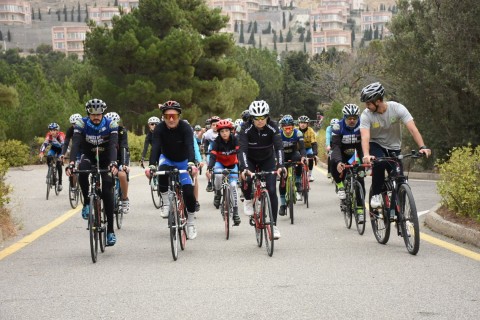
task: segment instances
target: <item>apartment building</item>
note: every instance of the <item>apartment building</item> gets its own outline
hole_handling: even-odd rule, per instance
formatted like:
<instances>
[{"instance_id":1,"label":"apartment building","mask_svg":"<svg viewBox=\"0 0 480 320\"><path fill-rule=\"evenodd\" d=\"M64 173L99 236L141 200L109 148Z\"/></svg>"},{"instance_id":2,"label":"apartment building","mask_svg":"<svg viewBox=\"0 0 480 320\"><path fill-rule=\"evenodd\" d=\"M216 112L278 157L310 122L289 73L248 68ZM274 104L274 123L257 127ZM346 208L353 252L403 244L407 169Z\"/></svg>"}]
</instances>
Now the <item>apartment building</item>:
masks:
<instances>
[{"instance_id":1,"label":"apartment building","mask_svg":"<svg viewBox=\"0 0 480 320\"><path fill-rule=\"evenodd\" d=\"M16 0L0 0L0 24L7 25L30 25L32 22L31 12L31 8L30 3L26 1Z\"/></svg>"},{"instance_id":2,"label":"apartment building","mask_svg":"<svg viewBox=\"0 0 480 320\"><path fill-rule=\"evenodd\" d=\"M323 1L320 7L311 11L310 20L312 39L311 53L316 54L334 47L340 51L351 51L351 30L346 28L347 22L350 12L351 1L347 0L339 0L333 1Z\"/></svg>"},{"instance_id":3,"label":"apartment building","mask_svg":"<svg viewBox=\"0 0 480 320\"><path fill-rule=\"evenodd\" d=\"M84 41L86 37L86 34L89 29L88 26L73 25L71 26L58 26L52 27L52 46L54 51L58 51L63 52L67 55L74 53L78 55L80 59L83 58L84 52Z\"/></svg>"},{"instance_id":4,"label":"apartment building","mask_svg":"<svg viewBox=\"0 0 480 320\"><path fill-rule=\"evenodd\" d=\"M373 31L376 27L378 31L383 29L383 36L390 36L390 31L386 27L386 23L392 19L392 12L388 11L366 11L361 13L361 31L370 30L370 27Z\"/></svg>"}]
</instances>

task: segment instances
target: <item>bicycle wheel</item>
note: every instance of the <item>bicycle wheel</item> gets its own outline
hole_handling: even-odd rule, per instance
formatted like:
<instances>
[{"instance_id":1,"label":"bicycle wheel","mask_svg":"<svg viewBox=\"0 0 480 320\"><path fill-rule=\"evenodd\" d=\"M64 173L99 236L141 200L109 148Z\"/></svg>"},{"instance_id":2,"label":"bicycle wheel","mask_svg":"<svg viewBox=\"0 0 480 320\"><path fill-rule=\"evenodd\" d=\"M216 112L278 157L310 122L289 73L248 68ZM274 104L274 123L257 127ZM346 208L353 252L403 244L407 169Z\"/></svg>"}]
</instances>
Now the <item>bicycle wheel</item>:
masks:
<instances>
[{"instance_id":1,"label":"bicycle wheel","mask_svg":"<svg viewBox=\"0 0 480 320\"><path fill-rule=\"evenodd\" d=\"M50 199L49 198L49 195L52 183L51 172L52 167L48 166L47 177L47 182L46 180L47 187L46 196L46 200Z\"/></svg>"},{"instance_id":2,"label":"bicycle wheel","mask_svg":"<svg viewBox=\"0 0 480 320\"><path fill-rule=\"evenodd\" d=\"M372 208L369 209L369 213L373 232L376 239L380 244L385 244L388 242L390 235L390 222L389 217L388 210L385 206L384 196L385 198L387 193L382 193L382 206L380 209L376 209L372 210ZM372 196L371 188L369 194L369 204Z\"/></svg>"},{"instance_id":3,"label":"bicycle wheel","mask_svg":"<svg viewBox=\"0 0 480 320\"><path fill-rule=\"evenodd\" d=\"M72 208L73 209L74 209L78 206L79 198L78 182L74 188L72 182L72 178L70 178L69 181L69 201Z\"/></svg>"},{"instance_id":4,"label":"bicycle wheel","mask_svg":"<svg viewBox=\"0 0 480 320\"><path fill-rule=\"evenodd\" d=\"M224 219L225 235L227 241L229 239L230 215L230 190L229 186L227 186L223 188L222 211L223 221Z\"/></svg>"},{"instance_id":5,"label":"bicycle wheel","mask_svg":"<svg viewBox=\"0 0 480 320\"><path fill-rule=\"evenodd\" d=\"M420 244L420 237L418 217L415 203L412 192L409 185L405 184L401 184L398 190L398 203L400 210L400 223L402 234L407 250L410 254L415 255L418 253Z\"/></svg>"},{"instance_id":6,"label":"bicycle wheel","mask_svg":"<svg viewBox=\"0 0 480 320\"><path fill-rule=\"evenodd\" d=\"M289 199L287 205L289 213L291 224L294 224L294 203L296 199L295 191L295 187L292 176L290 176L289 179L289 189L288 193L289 195Z\"/></svg>"},{"instance_id":7,"label":"bicycle wheel","mask_svg":"<svg viewBox=\"0 0 480 320\"><path fill-rule=\"evenodd\" d=\"M105 251L106 244L107 240L107 224L106 215L101 205L102 200L99 198L97 198L96 202L97 220L98 218L97 223L99 238L100 249L102 253Z\"/></svg>"},{"instance_id":8,"label":"bicycle wheel","mask_svg":"<svg viewBox=\"0 0 480 320\"><path fill-rule=\"evenodd\" d=\"M354 191L352 201L352 207L358 233L362 236L364 234L366 221L365 212L365 204L363 188L359 181L354 181Z\"/></svg>"},{"instance_id":9,"label":"bicycle wheel","mask_svg":"<svg viewBox=\"0 0 480 320\"><path fill-rule=\"evenodd\" d=\"M309 181L308 172L304 169L302 172L302 178L303 196L304 204L308 205L307 206L308 209L309 207L309 198L308 200L309 192Z\"/></svg>"},{"instance_id":10,"label":"bicycle wheel","mask_svg":"<svg viewBox=\"0 0 480 320\"><path fill-rule=\"evenodd\" d=\"M90 239L90 244L91 256L93 263L96 263L97 259L98 249L98 234L96 224L96 217L94 207L93 205L90 205L89 209L88 220L88 227ZM90 198L90 204L94 203L94 198L92 195Z\"/></svg>"},{"instance_id":11,"label":"bicycle wheel","mask_svg":"<svg viewBox=\"0 0 480 320\"><path fill-rule=\"evenodd\" d=\"M350 229L352 224L352 205L353 197L352 197L350 184L348 178L345 181L345 187L346 197L342 202L342 206L341 204L343 215L344 213L344 221L347 228L348 229Z\"/></svg>"},{"instance_id":12,"label":"bicycle wheel","mask_svg":"<svg viewBox=\"0 0 480 320\"><path fill-rule=\"evenodd\" d=\"M163 199L160 191L157 184L156 186L154 183L154 180L152 180L157 178L155 177L154 176L151 180L150 186L152 199L154 204L155 208L160 209L163 205Z\"/></svg>"},{"instance_id":13,"label":"bicycle wheel","mask_svg":"<svg viewBox=\"0 0 480 320\"><path fill-rule=\"evenodd\" d=\"M265 190L262 194L261 202L262 220L263 230L264 232L265 244L267 252L270 257L273 255L274 247L274 243L273 230L274 226L273 213L271 208L271 204L268 192Z\"/></svg>"},{"instance_id":14,"label":"bicycle wheel","mask_svg":"<svg viewBox=\"0 0 480 320\"><path fill-rule=\"evenodd\" d=\"M59 185L59 181L57 175L57 171L56 167L53 167L52 169L53 175L54 187L55 191L54 189L56 195L58 196L59 195L59 191L58 187Z\"/></svg>"},{"instance_id":15,"label":"bicycle wheel","mask_svg":"<svg viewBox=\"0 0 480 320\"><path fill-rule=\"evenodd\" d=\"M121 229L123 224L123 217L124 213L120 203L121 201L121 192L120 188L119 183L120 182L116 181L114 195L114 212L116 223L118 229Z\"/></svg>"},{"instance_id":16,"label":"bicycle wheel","mask_svg":"<svg viewBox=\"0 0 480 320\"><path fill-rule=\"evenodd\" d=\"M187 229L186 221L187 223L187 214L185 204L182 193L177 193L177 199L180 199L178 203L178 218L179 224L178 233L181 250L184 250L186 246L187 238L186 227Z\"/></svg>"},{"instance_id":17,"label":"bicycle wheel","mask_svg":"<svg viewBox=\"0 0 480 320\"><path fill-rule=\"evenodd\" d=\"M256 237L256 239L258 247L261 247L263 243L263 235L261 225L261 220L260 216L261 212L261 207L262 206L258 205L258 201L262 201L259 198L257 199L253 199L254 203L253 208L254 206L254 220L253 218Z\"/></svg>"},{"instance_id":18,"label":"bicycle wheel","mask_svg":"<svg viewBox=\"0 0 480 320\"><path fill-rule=\"evenodd\" d=\"M178 229L180 224L178 211L176 197L171 197L173 198L170 205L169 218L168 216L169 221L171 249L174 261L176 261L178 257L179 235Z\"/></svg>"}]
</instances>

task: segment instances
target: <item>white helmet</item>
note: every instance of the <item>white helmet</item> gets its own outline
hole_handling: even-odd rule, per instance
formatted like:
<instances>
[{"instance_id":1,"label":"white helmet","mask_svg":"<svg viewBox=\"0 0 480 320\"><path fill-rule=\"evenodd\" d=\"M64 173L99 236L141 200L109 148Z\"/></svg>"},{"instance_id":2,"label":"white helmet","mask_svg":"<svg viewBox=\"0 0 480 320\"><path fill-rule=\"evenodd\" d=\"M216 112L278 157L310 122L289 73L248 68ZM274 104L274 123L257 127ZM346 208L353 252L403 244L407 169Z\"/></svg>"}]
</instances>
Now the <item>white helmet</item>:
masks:
<instances>
[{"instance_id":1,"label":"white helmet","mask_svg":"<svg viewBox=\"0 0 480 320\"><path fill-rule=\"evenodd\" d=\"M99 99L98 99L95 98L88 101L85 106L85 109L88 114L103 114L104 112L107 108L107 106L105 102Z\"/></svg>"},{"instance_id":2,"label":"white helmet","mask_svg":"<svg viewBox=\"0 0 480 320\"><path fill-rule=\"evenodd\" d=\"M332 120L331 118L330 125L338 124L339 123L339 119L335 118L333 118Z\"/></svg>"},{"instance_id":3,"label":"white helmet","mask_svg":"<svg viewBox=\"0 0 480 320\"><path fill-rule=\"evenodd\" d=\"M119 117L118 113L114 112L110 112L106 114L105 115L106 118L115 122L119 122L120 120L120 115Z\"/></svg>"},{"instance_id":4,"label":"white helmet","mask_svg":"<svg viewBox=\"0 0 480 320\"><path fill-rule=\"evenodd\" d=\"M82 119L82 116L80 114L76 113L76 114L71 115L69 119L69 121L71 124L75 124L78 120Z\"/></svg>"},{"instance_id":5,"label":"white helmet","mask_svg":"<svg viewBox=\"0 0 480 320\"><path fill-rule=\"evenodd\" d=\"M359 113L359 108L357 105L353 104L347 104L343 107L342 112L345 117L354 116L358 116L360 112Z\"/></svg>"},{"instance_id":6,"label":"white helmet","mask_svg":"<svg viewBox=\"0 0 480 320\"><path fill-rule=\"evenodd\" d=\"M160 119L158 117L152 116L154 117L150 117L148 120L149 125L150 124L152 123L156 124L160 123Z\"/></svg>"},{"instance_id":7,"label":"white helmet","mask_svg":"<svg viewBox=\"0 0 480 320\"><path fill-rule=\"evenodd\" d=\"M269 105L264 100L260 100L258 101L254 101L250 104L249 109L250 116L254 117L259 116L268 115L269 113Z\"/></svg>"},{"instance_id":8,"label":"white helmet","mask_svg":"<svg viewBox=\"0 0 480 320\"><path fill-rule=\"evenodd\" d=\"M235 127L236 127L243 124L243 120L241 119L236 119L234 123Z\"/></svg>"}]
</instances>

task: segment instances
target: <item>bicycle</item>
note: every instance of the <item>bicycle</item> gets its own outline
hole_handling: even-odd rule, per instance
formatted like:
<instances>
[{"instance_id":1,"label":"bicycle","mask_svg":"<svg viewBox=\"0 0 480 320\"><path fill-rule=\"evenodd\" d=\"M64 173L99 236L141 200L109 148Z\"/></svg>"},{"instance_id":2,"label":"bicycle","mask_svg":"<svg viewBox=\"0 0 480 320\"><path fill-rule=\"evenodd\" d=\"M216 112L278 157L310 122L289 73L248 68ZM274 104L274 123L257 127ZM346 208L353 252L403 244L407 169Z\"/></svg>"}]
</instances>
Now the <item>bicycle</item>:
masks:
<instances>
[{"instance_id":1,"label":"bicycle","mask_svg":"<svg viewBox=\"0 0 480 320\"><path fill-rule=\"evenodd\" d=\"M352 216L354 216L357 230L360 235L364 235L366 221L365 216L365 201L364 197L365 193L361 183L358 179L363 177L365 173L364 171L359 171L359 168L364 168L372 166L368 164L355 164L353 165L345 164L344 167L346 171L344 183L346 198L342 200L340 206L344 216L345 223L347 228L350 229L352 224Z\"/></svg>"},{"instance_id":2,"label":"bicycle","mask_svg":"<svg viewBox=\"0 0 480 320\"><path fill-rule=\"evenodd\" d=\"M213 174L222 174L222 195L221 212L225 227L225 232L226 240L230 239L229 238L230 230L230 222L233 217L234 200L232 188L236 188L231 186L229 182L229 178L230 174L238 174L238 172L231 169L224 168L222 171L218 170L214 170Z\"/></svg>"},{"instance_id":3,"label":"bicycle","mask_svg":"<svg viewBox=\"0 0 480 320\"><path fill-rule=\"evenodd\" d=\"M294 169L298 162L289 161L285 163L285 168L287 169L286 180L282 177L281 180L282 186L286 184L286 189L285 198L287 210L289 214L290 218L291 224L294 224L294 204L296 204L296 193L295 178L295 174Z\"/></svg>"},{"instance_id":4,"label":"bicycle","mask_svg":"<svg viewBox=\"0 0 480 320\"><path fill-rule=\"evenodd\" d=\"M256 239L258 247L262 247L264 237L265 240L265 244L268 255L271 257L274 251L274 239L273 234L274 222L270 199L266 185L266 176L270 174L276 174L276 171L262 171L260 172L250 173L250 175L253 179L253 203L254 213L250 219L250 225L255 228Z\"/></svg>"},{"instance_id":5,"label":"bicycle","mask_svg":"<svg viewBox=\"0 0 480 320\"><path fill-rule=\"evenodd\" d=\"M419 222L415 203L411 189L408 183L408 176L403 175L403 166L402 159L410 157L416 159L423 155L413 149L410 154L393 155L389 157L376 158L373 162L373 166L384 161L393 168L385 179L381 193L382 203L382 207L378 209L370 209L371 222L374 235L377 241L381 244L386 244L390 236L391 223L394 222L397 230L397 235L403 237L407 251L412 255L416 255L419 251L420 241ZM369 202L372 196L370 188L369 197Z\"/></svg>"},{"instance_id":6,"label":"bicycle","mask_svg":"<svg viewBox=\"0 0 480 320\"><path fill-rule=\"evenodd\" d=\"M153 203L155 207L155 208L159 209L163 208L164 204L163 198L159 188L158 187L158 183L157 179L151 176L150 177L149 184Z\"/></svg>"},{"instance_id":7,"label":"bicycle","mask_svg":"<svg viewBox=\"0 0 480 320\"><path fill-rule=\"evenodd\" d=\"M56 161L55 157L51 156L47 156L48 169L46 179L47 188L46 193L46 201L47 199L48 201L51 188L53 187L55 191L55 194L58 195L60 191L58 190L59 182L57 176ZM43 162L43 159L40 161Z\"/></svg>"},{"instance_id":8,"label":"bicycle","mask_svg":"<svg viewBox=\"0 0 480 320\"><path fill-rule=\"evenodd\" d=\"M88 218L88 224L87 231L89 229L91 258L94 264L97 260L98 250L99 245L102 254L105 250L107 239L107 230L106 226L107 222L106 215L102 206L102 194L100 181L101 173L110 172L110 169L101 169L96 165L92 165L92 168L87 170L80 170L74 169L74 173L86 173L90 174L89 178L90 188L88 195L90 202Z\"/></svg>"},{"instance_id":9,"label":"bicycle","mask_svg":"<svg viewBox=\"0 0 480 320\"><path fill-rule=\"evenodd\" d=\"M190 173L190 170L180 170L175 167L170 167L170 169L161 171L151 170L151 175L157 176L158 175L168 175L168 194L169 204L168 227L170 230L170 239L172 255L175 262L178 258L178 245L180 244L181 251L185 249L187 239L186 230L187 226L186 225L187 222L186 209L183 197L183 192L179 177L183 173Z\"/></svg>"},{"instance_id":10,"label":"bicycle","mask_svg":"<svg viewBox=\"0 0 480 320\"><path fill-rule=\"evenodd\" d=\"M117 175L114 178L114 188L113 192L114 196L114 205L113 210L115 218L117 229L121 229L123 224L123 220L124 212L122 206L122 192L119 179Z\"/></svg>"}]
</instances>

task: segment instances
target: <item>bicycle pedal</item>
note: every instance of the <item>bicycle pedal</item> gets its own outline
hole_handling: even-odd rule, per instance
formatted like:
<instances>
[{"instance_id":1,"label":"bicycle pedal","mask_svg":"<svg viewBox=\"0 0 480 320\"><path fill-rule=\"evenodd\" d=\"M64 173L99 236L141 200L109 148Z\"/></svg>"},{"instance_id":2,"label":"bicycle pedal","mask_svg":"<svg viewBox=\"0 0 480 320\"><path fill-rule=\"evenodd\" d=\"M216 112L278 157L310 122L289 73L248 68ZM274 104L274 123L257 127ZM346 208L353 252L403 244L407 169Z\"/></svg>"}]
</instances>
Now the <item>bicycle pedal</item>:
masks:
<instances>
[{"instance_id":1,"label":"bicycle pedal","mask_svg":"<svg viewBox=\"0 0 480 320\"><path fill-rule=\"evenodd\" d=\"M255 226L256 225L254 220L252 216L249 220L249 224L252 226Z\"/></svg>"}]
</instances>

